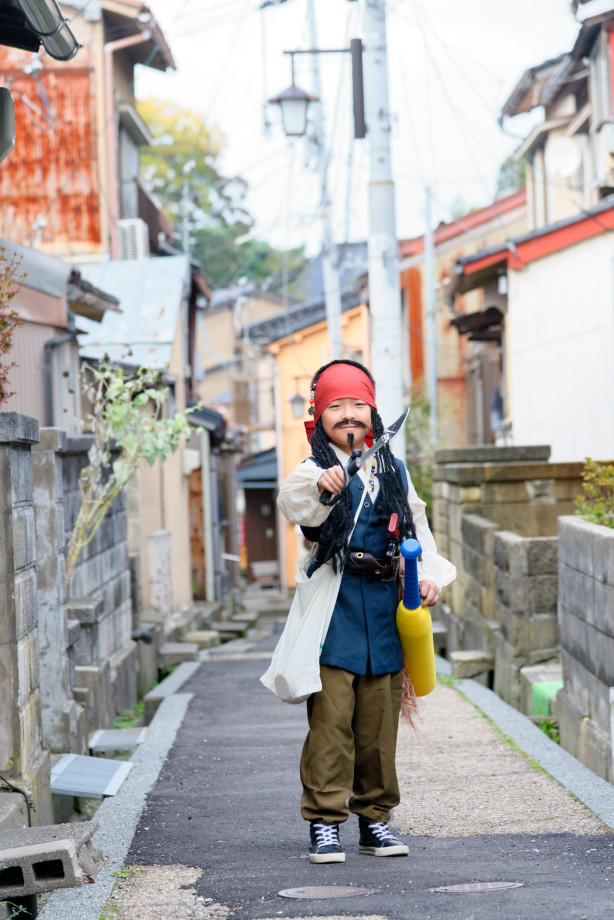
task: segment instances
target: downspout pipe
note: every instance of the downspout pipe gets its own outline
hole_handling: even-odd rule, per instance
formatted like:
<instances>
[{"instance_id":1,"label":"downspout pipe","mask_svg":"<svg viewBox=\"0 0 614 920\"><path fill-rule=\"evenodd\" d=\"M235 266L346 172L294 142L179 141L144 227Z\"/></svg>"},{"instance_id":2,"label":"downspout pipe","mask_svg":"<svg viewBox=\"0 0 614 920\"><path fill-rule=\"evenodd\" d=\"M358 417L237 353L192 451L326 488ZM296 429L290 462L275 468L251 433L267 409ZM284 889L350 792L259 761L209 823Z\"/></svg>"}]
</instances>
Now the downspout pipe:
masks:
<instances>
[{"instance_id":1,"label":"downspout pipe","mask_svg":"<svg viewBox=\"0 0 614 920\"><path fill-rule=\"evenodd\" d=\"M44 345L44 369L45 391L45 409L46 427L53 427L54 423L53 398L52 351L66 343L76 339L78 333L76 328L69 328L67 332L54 339L48 340Z\"/></svg>"},{"instance_id":2,"label":"downspout pipe","mask_svg":"<svg viewBox=\"0 0 614 920\"><path fill-rule=\"evenodd\" d=\"M58 5L56 0L15 0L33 32L38 36L48 54L55 59L64 62L71 60L77 53L81 47L71 30Z\"/></svg>"},{"instance_id":3,"label":"downspout pipe","mask_svg":"<svg viewBox=\"0 0 614 920\"><path fill-rule=\"evenodd\" d=\"M153 36L149 29L140 34L105 43L104 47L105 73L105 94L106 134L109 190L108 195L110 226L110 251L111 259L115 260L119 257L118 234L119 206L119 187L117 157L118 136L114 101L113 68L113 57L114 53L150 40Z\"/></svg>"}]
</instances>

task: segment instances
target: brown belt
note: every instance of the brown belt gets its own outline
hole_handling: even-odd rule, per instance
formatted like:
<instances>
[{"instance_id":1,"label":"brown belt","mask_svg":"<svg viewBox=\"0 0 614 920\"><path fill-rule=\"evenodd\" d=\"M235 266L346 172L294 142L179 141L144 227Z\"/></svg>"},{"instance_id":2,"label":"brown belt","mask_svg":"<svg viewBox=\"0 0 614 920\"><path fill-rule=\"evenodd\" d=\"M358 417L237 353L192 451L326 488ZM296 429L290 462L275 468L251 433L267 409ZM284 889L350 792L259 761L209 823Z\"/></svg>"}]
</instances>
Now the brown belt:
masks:
<instances>
[{"instance_id":1,"label":"brown belt","mask_svg":"<svg viewBox=\"0 0 614 920\"><path fill-rule=\"evenodd\" d=\"M372 554L362 551L354 551L349 553L344 566L344 573L361 576L368 576L383 582L389 582L395 580L399 569L399 556L394 556L392 562L378 560ZM323 562L325 553L323 547L319 547L315 557L317 562Z\"/></svg>"}]
</instances>

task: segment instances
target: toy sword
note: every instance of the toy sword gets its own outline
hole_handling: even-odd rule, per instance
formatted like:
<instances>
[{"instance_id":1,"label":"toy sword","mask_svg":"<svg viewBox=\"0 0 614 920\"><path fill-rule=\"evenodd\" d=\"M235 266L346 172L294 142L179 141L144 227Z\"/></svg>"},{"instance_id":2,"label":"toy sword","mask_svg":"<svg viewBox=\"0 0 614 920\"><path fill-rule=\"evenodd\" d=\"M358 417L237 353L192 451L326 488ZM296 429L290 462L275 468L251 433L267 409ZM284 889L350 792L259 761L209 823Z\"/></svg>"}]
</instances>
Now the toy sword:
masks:
<instances>
[{"instance_id":1,"label":"toy sword","mask_svg":"<svg viewBox=\"0 0 614 920\"><path fill-rule=\"evenodd\" d=\"M407 408L397 420L387 428L372 446L363 452L357 449L353 450L350 458L344 468L345 484L341 492L332 494L326 490L322 492L319 499L320 503L327 505L331 505L336 503L362 465L393 438L403 426L410 410Z\"/></svg>"}]
</instances>

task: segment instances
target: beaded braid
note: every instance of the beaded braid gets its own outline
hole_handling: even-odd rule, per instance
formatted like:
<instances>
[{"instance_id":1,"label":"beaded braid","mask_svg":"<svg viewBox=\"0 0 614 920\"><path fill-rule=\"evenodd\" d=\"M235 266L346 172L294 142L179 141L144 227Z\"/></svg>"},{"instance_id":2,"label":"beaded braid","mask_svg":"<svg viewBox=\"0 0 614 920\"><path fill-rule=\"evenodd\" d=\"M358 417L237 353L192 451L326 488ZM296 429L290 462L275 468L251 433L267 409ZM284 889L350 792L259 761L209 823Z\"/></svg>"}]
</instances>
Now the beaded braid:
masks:
<instances>
[{"instance_id":1,"label":"beaded braid","mask_svg":"<svg viewBox=\"0 0 614 920\"><path fill-rule=\"evenodd\" d=\"M376 454L378 475L380 483L379 507L384 517L388 518L395 512L398 516L399 535L401 540L411 537L417 538L412 514L407 499L407 492L399 470L387 443ZM349 487L343 493L326 520L320 527L319 544L325 548L324 562L331 561L335 572L344 565L349 549L349 542L353 521L351 493ZM320 418L315 425L310 442L313 456L324 469L342 464L330 444ZM320 368L313 377L311 388L312 394L320 375L329 367L336 364L349 364L360 369L374 382L368 370L360 363L350 360L336 360ZM385 428L377 410L371 407L371 415L374 440L381 436Z\"/></svg>"}]
</instances>

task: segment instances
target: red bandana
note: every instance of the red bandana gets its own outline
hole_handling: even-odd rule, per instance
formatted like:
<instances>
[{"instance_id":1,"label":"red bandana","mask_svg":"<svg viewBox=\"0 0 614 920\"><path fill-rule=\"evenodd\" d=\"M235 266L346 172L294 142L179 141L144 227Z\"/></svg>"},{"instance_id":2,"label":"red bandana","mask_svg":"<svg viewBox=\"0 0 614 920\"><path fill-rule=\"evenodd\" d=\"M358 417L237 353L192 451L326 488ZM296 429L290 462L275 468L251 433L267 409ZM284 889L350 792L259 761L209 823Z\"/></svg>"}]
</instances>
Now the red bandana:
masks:
<instances>
[{"instance_id":1,"label":"red bandana","mask_svg":"<svg viewBox=\"0 0 614 920\"><path fill-rule=\"evenodd\" d=\"M362 400L376 409L374 386L368 376L359 368L346 364L338 364L327 368L320 376L315 387L314 400L315 413L312 419L304 422L308 440L310 440L314 428L324 409L337 399L350 398Z\"/></svg>"}]
</instances>

